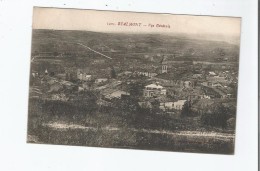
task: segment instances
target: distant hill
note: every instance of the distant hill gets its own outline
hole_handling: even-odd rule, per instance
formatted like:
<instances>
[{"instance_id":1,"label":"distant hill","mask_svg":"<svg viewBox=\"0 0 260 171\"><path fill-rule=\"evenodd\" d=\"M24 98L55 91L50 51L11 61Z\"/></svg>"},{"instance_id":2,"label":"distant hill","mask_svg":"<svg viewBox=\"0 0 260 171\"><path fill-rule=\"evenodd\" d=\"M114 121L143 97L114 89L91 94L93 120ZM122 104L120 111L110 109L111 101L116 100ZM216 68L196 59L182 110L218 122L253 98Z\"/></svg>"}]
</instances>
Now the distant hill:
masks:
<instances>
[{"instance_id":1,"label":"distant hill","mask_svg":"<svg viewBox=\"0 0 260 171\"><path fill-rule=\"evenodd\" d=\"M73 57L90 57L94 55L91 51L77 44L77 43L81 43L95 50L113 58L120 58L124 57L129 58L131 57L146 58L146 60L153 60L158 57L159 58L164 55L167 55L169 60L198 60L213 61L225 59L225 60L238 62L239 56L239 46L222 41L203 40L203 38L197 39L191 36L170 35L150 34L137 34L115 33L104 33L84 31L73 31L51 30L33 30L32 39L32 57L36 56L52 58Z\"/></svg>"}]
</instances>

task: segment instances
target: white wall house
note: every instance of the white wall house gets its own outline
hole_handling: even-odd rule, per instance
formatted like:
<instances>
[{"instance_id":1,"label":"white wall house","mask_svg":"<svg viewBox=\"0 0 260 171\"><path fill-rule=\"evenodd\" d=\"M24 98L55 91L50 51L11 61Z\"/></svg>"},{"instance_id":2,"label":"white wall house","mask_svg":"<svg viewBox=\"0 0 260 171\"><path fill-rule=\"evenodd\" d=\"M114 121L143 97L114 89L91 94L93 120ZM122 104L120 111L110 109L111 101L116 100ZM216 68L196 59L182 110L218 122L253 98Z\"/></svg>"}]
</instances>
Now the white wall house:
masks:
<instances>
[{"instance_id":1,"label":"white wall house","mask_svg":"<svg viewBox=\"0 0 260 171\"><path fill-rule=\"evenodd\" d=\"M168 109L169 110L175 109L178 110L182 110L184 103L185 105L186 100L179 100L176 102L168 102L160 103L160 109L164 110Z\"/></svg>"},{"instance_id":2,"label":"white wall house","mask_svg":"<svg viewBox=\"0 0 260 171\"><path fill-rule=\"evenodd\" d=\"M182 110L183 107L186 101L187 100L179 100L176 102L174 102L173 107L174 109L178 110Z\"/></svg>"},{"instance_id":3,"label":"white wall house","mask_svg":"<svg viewBox=\"0 0 260 171\"><path fill-rule=\"evenodd\" d=\"M91 77L91 75L86 75L85 73L81 73L78 75L78 79L82 80L83 81L87 81L91 80L92 75Z\"/></svg>"},{"instance_id":4,"label":"white wall house","mask_svg":"<svg viewBox=\"0 0 260 171\"><path fill-rule=\"evenodd\" d=\"M108 81L108 79L106 78L99 78L95 80L95 83L100 83Z\"/></svg>"},{"instance_id":5,"label":"white wall house","mask_svg":"<svg viewBox=\"0 0 260 171\"><path fill-rule=\"evenodd\" d=\"M152 84L145 86L144 93L144 97L152 97L158 95L166 95L166 90L163 86L159 85L156 83L157 84Z\"/></svg>"}]
</instances>

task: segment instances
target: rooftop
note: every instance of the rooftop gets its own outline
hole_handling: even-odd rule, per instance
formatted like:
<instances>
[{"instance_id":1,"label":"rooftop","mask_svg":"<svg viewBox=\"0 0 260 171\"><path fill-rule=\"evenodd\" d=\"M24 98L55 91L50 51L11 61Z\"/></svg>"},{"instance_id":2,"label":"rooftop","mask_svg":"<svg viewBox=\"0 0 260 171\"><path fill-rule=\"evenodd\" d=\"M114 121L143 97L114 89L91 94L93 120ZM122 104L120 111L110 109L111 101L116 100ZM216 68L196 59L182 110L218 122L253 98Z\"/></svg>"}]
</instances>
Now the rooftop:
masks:
<instances>
[{"instance_id":1,"label":"rooftop","mask_svg":"<svg viewBox=\"0 0 260 171\"><path fill-rule=\"evenodd\" d=\"M163 88L161 85L155 84L151 84L144 87L149 88L157 88L155 89Z\"/></svg>"}]
</instances>

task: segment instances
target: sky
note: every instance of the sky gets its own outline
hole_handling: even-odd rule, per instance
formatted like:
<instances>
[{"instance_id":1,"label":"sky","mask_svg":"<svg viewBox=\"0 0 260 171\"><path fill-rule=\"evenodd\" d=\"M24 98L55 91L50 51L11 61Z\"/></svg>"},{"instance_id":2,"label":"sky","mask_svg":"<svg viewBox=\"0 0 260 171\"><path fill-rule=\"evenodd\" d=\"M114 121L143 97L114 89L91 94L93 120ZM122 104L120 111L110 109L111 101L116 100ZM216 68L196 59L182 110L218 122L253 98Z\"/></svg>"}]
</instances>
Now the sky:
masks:
<instances>
[{"instance_id":1,"label":"sky","mask_svg":"<svg viewBox=\"0 0 260 171\"><path fill-rule=\"evenodd\" d=\"M225 36L240 37L240 26L241 18L229 17L198 16L186 15L163 14L143 13L126 12L104 11L72 9L50 8L43 8L35 7L33 14L33 29L43 29L66 30L82 30L100 32L129 33L153 33L176 34L210 35L225 37ZM134 26L122 26L121 24L126 22L133 23ZM167 27L156 27L159 25L164 25Z\"/></svg>"}]
</instances>

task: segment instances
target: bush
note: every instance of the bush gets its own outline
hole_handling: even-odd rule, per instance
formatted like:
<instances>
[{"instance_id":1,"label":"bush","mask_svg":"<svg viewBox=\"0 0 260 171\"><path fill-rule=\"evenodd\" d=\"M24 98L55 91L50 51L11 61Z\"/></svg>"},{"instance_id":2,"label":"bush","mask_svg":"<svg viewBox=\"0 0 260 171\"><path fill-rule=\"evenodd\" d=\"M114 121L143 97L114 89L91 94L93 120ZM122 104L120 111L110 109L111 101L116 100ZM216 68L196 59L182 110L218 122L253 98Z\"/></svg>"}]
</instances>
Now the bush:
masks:
<instances>
[{"instance_id":1,"label":"bush","mask_svg":"<svg viewBox=\"0 0 260 171\"><path fill-rule=\"evenodd\" d=\"M193 116L194 115L192 111L191 112L191 107L189 106L191 106L189 101L186 101L183 106L183 107L181 111L181 115L182 117Z\"/></svg>"},{"instance_id":2,"label":"bush","mask_svg":"<svg viewBox=\"0 0 260 171\"><path fill-rule=\"evenodd\" d=\"M227 126L227 122L228 118L229 110L221 104L214 104L205 111L201 116L201 123L205 126L217 127L226 128Z\"/></svg>"},{"instance_id":3,"label":"bush","mask_svg":"<svg viewBox=\"0 0 260 171\"><path fill-rule=\"evenodd\" d=\"M227 126L230 128L234 129L236 124L236 119L232 117L233 118L228 119L227 122Z\"/></svg>"}]
</instances>

